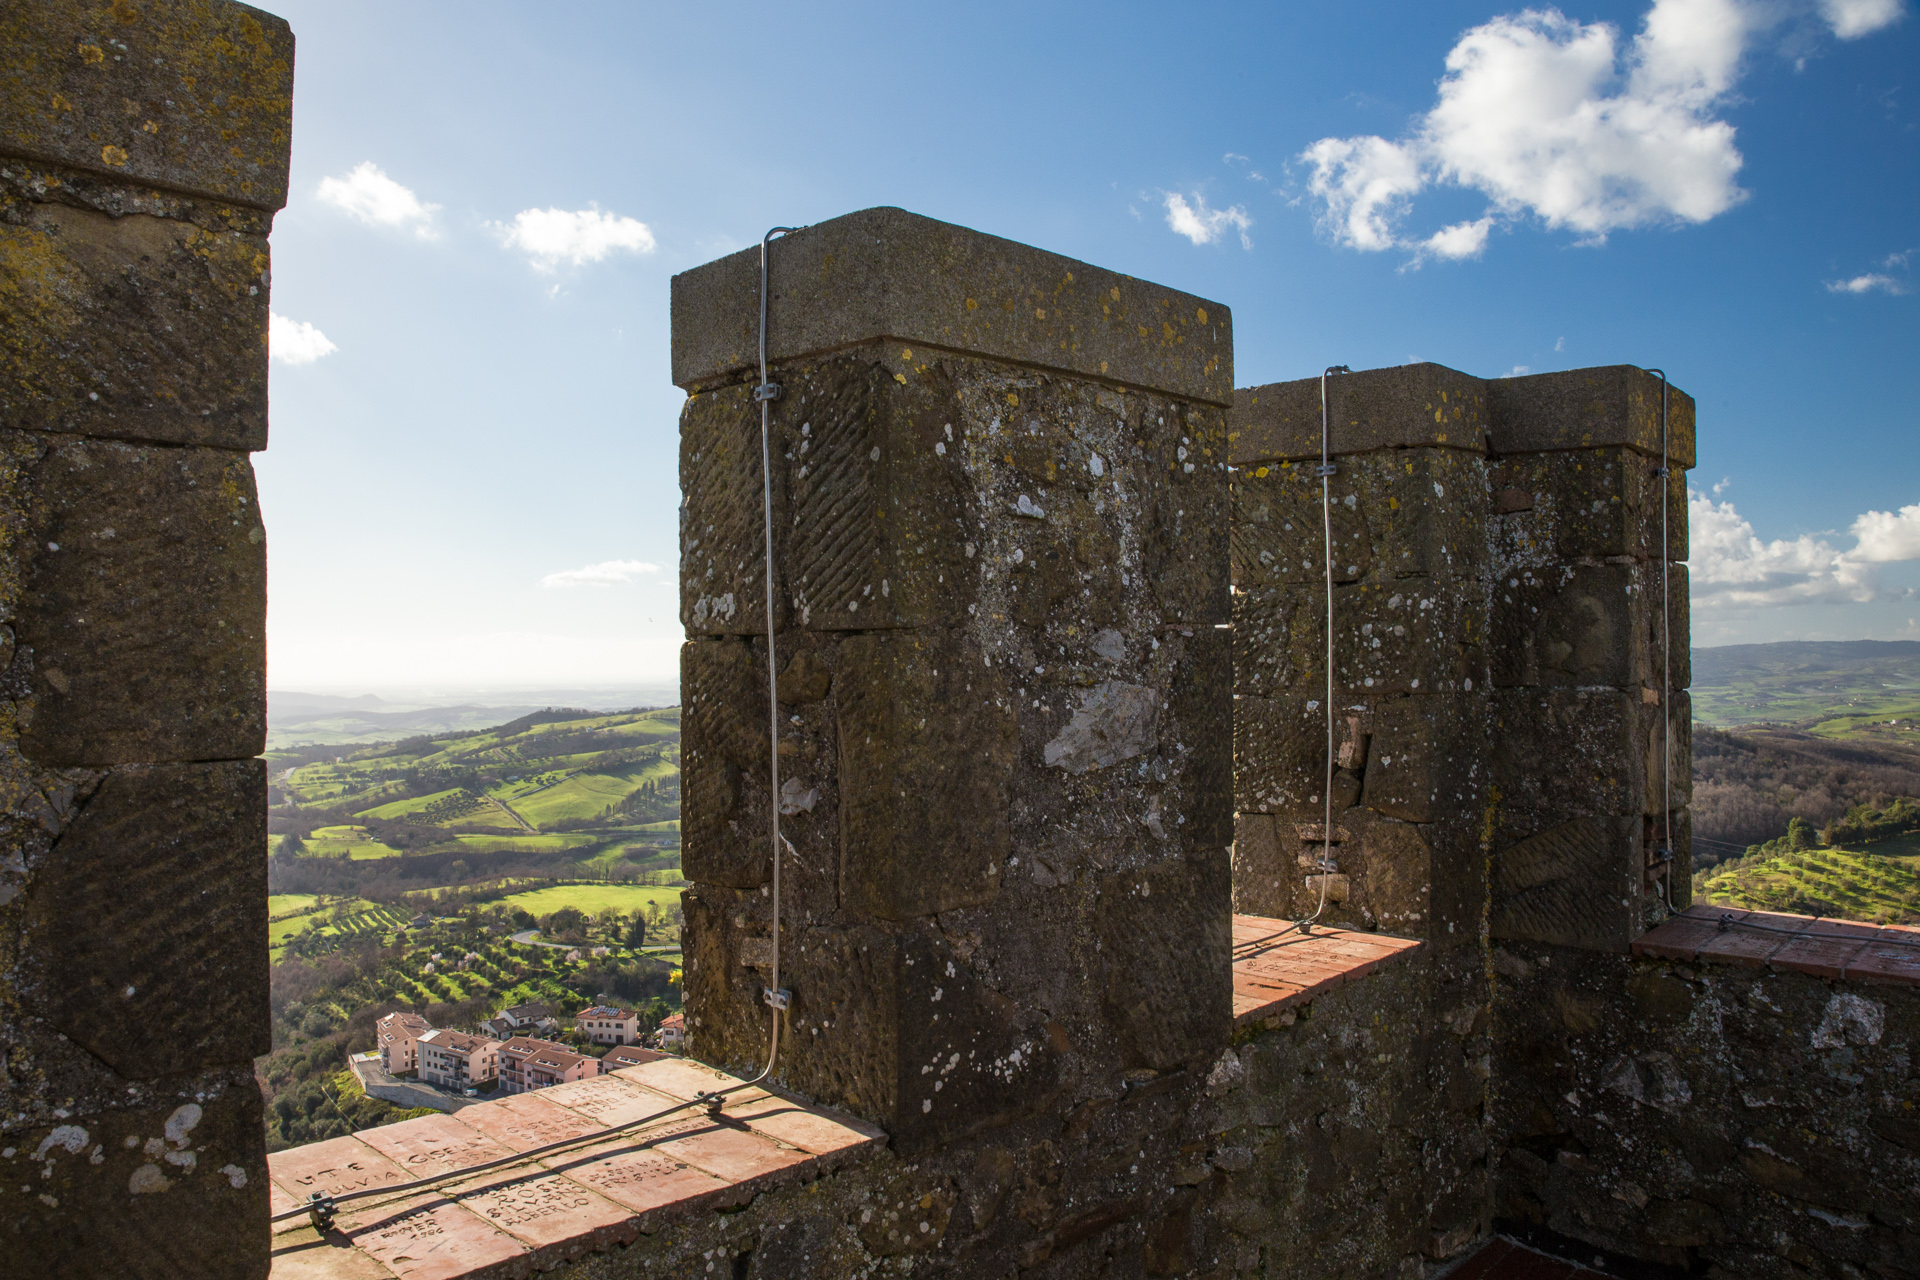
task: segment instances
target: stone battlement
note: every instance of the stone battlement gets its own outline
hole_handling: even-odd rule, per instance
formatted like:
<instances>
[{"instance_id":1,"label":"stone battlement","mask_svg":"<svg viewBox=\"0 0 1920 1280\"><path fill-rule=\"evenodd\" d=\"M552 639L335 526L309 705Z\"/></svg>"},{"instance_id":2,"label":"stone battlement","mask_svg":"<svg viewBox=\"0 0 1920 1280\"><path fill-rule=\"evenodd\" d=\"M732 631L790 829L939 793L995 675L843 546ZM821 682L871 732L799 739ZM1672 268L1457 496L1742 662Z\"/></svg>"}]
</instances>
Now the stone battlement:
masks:
<instances>
[{"instance_id":1,"label":"stone battlement","mask_svg":"<svg viewBox=\"0 0 1920 1280\"><path fill-rule=\"evenodd\" d=\"M1329 380L1330 513L1321 505L1319 378L1236 390L1227 306L893 208L806 227L772 244L770 475L761 461L757 249L684 273L673 281L673 378L689 393L681 418L686 1026L693 1054L278 1154L269 1164L250 1060L265 1048L264 546L247 453L266 444L267 226L285 191L293 36L282 21L226 0L27 1L0 21L0 520L12 533L0 549L0 1224L5 1274L245 1277L651 1277L1441 1277L1499 1233L1620 1276L1920 1276L1915 1054L1920 985L1902 930L1741 918L1730 937L1689 905L1686 468L1694 462L1694 401L1628 365L1491 381L1426 363ZM386 1186L492 1157L510 1164L457 1185L351 1202L327 1230L269 1225L309 1190ZM762 1072L779 1026L768 1088L567 1154L543 1150ZM1517 1274L1536 1255L1502 1242L1458 1274ZM769 1007L777 937L783 1009Z\"/></svg>"}]
</instances>

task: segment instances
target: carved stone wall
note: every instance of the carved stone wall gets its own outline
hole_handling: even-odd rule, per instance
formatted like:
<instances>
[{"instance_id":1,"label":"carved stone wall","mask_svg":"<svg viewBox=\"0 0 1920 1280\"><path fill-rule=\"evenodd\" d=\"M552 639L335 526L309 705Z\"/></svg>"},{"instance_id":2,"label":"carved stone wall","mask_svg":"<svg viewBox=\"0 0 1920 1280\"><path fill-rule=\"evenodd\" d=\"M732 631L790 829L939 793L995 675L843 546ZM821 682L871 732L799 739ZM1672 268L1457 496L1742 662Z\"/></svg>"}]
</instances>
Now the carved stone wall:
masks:
<instances>
[{"instance_id":1,"label":"carved stone wall","mask_svg":"<svg viewBox=\"0 0 1920 1280\"><path fill-rule=\"evenodd\" d=\"M265 1135L250 1060L267 1047L264 733L265 540L247 453L265 447L270 218L285 200L293 40L284 21L225 0L101 4L28 0L0 13L0 443L0 1001L0 1240L41 1275L265 1275Z\"/></svg>"}]
</instances>

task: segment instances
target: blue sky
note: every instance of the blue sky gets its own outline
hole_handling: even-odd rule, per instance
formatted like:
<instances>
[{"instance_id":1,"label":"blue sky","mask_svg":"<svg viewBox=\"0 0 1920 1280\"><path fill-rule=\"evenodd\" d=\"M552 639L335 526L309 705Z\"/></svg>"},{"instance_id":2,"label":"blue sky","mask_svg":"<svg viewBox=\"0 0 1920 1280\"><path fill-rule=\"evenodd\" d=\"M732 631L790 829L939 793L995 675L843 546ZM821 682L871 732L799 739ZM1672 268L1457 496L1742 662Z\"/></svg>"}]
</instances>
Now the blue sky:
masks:
<instances>
[{"instance_id":1,"label":"blue sky","mask_svg":"<svg viewBox=\"0 0 1920 1280\"><path fill-rule=\"evenodd\" d=\"M1425 359L1486 376L1621 362L1662 366L1701 406L1694 559L1696 644L1799 638L1920 638L1920 292L1920 28L1906 0L1680 0L1529 11L1488 2L1206 5L407 4L302 0L274 5L298 35L292 193L274 228L272 447L257 459L271 552L270 676L273 687L350 691L663 684L677 673L676 391L668 376L668 278L757 239L764 229L891 203L1188 290L1233 308L1239 385Z\"/></svg>"}]
</instances>

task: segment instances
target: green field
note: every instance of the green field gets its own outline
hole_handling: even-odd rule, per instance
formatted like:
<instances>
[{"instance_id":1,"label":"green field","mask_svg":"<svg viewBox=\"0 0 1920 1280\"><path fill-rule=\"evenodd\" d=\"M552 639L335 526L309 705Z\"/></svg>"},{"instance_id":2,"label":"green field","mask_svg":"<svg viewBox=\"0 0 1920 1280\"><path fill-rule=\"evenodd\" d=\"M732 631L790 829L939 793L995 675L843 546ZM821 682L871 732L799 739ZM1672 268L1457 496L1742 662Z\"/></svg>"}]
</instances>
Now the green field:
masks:
<instances>
[{"instance_id":1,"label":"green field","mask_svg":"<svg viewBox=\"0 0 1920 1280\"><path fill-rule=\"evenodd\" d=\"M657 903L668 911L679 905L680 889L652 886L589 884L556 886L516 894L501 900L501 905L526 911L536 917L547 915L565 906L571 906L589 915L595 915L610 908L625 913L631 913Z\"/></svg>"},{"instance_id":2,"label":"green field","mask_svg":"<svg viewBox=\"0 0 1920 1280\"><path fill-rule=\"evenodd\" d=\"M322 900L318 894L281 894L269 896L269 919L273 920L292 915L308 912L317 907Z\"/></svg>"},{"instance_id":3,"label":"green field","mask_svg":"<svg viewBox=\"0 0 1920 1280\"><path fill-rule=\"evenodd\" d=\"M1729 864L1715 869L1696 881L1696 897L1717 905L1895 923L1920 922L1920 836L1908 836L1856 849L1815 849L1763 858L1748 866Z\"/></svg>"},{"instance_id":4,"label":"green field","mask_svg":"<svg viewBox=\"0 0 1920 1280\"><path fill-rule=\"evenodd\" d=\"M311 931L323 936L351 936L367 933L383 934L405 923L405 918L396 911L357 899L330 900L321 908L269 924L270 959L276 962L280 959L286 943L296 935ZM277 895L272 901L310 895Z\"/></svg>"},{"instance_id":5,"label":"green field","mask_svg":"<svg viewBox=\"0 0 1920 1280\"><path fill-rule=\"evenodd\" d=\"M1888 732L1887 720L1908 721L1920 718L1920 642L1787 642L1694 649L1692 656L1692 708L1695 719L1719 727L1765 722L1792 724L1829 737L1849 737L1869 728ZM1910 724L1890 728L1909 742L1920 737L1920 729Z\"/></svg>"}]
</instances>

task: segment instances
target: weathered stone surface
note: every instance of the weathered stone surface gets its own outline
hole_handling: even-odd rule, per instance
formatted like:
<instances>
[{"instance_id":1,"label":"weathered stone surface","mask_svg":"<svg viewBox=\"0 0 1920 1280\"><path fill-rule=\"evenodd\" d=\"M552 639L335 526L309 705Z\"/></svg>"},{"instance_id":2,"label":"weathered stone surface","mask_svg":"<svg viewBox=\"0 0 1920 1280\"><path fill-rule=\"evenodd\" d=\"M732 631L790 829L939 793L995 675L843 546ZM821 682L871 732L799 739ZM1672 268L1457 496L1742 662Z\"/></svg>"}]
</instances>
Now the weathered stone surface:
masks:
<instances>
[{"instance_id":1,"label":"weathered stone surface","mask_svg":"<svg viewBox=\"0 0 1920 1280\"><path fill-rule=\"evenodd\" d=\"M1436 364L1418 363L1327 378L1327 423L1332 456L1386 449L1438 446L1484 454L1487 423L1487 384L1482 380ZM1308 378L1236 391L1232 460L1237 467L1262 462L1319 460L1322 440L1321 378Z\"/></svg>"},{"instance_id":2,"label":"weathered stone surface","mask_svg":"<svg viewBox=\"0 0 1920 1280\"><path fill-rule=\"evenodd\" d=\"M1369 581L1335 589L1333 605L1335 697L1375 698L1394 693L1458 693L1487 685L1485 595L1469 585L1404 579ZM1310 587L1255 588L1236 595L1236 688L1243 693L1268 696L1324 693L1326 596Z\"/></svg>"},{"instance_id":3,"label":"weathered stone surface","mask_svg":"<svg viewBox=\"0 0 1920 1280\"><path fill-rule=\"evenodd\" d=\"M1109 875L1100 882L1095 924L1105 971L1102 1007L1121 1044L1121 1066L1167 1070L1202 1054L1210 1059L1229 1036L1232 1020L1230 987L1225 982L1195 982L1195 973L1225 972L1232 958L1228 912L1231 890L1231 865L1224 851L1210 851L1189 859L1172 860L1141 871Z\"/></svg>"},{"instance_id":4,"label":"weathered stone surface","mask_svg":"<svg viewBox=\"0 0 1920 1280\"><path fill-rule=\"evenodd\" d=\"M58 176L23 165L0 167L0 297L0 426L242 449L264 449L266 439L269 252L264 215L222 218L163 199L132 209L121 208L97 190L74 190Z\"/></svg>"},{"instance_id":5,"label":"weathered stone surface","mask_svg":"<svg viewBox=\"0 0 1920 1280\"><path fill-rule=\"evenodd\" d=\"M1140 756L1156 742L1160 699L1153 690L1119 681L1105 681L1080 696L1069 723L1043 750L1043 763L1076 774L1107 767Z\"/></svg>"},{"instance_id":6,"label":"weathered stone surface","mask_svg":"<svg viewBox=\"0 0 1920 1280\"><path fill-rule=\"evenodd\" d=\"M91 1280L107 1274L141 1278L189 1276L237 1280L264 1280L268 1272L268 1185L261 1097L250 1080L240 1087L167 1099L158 1105L79 1116L59 1125L6 1133L0 1152L0 1236L13 1263L55 1280Z\"/></svg>"},{"instance_id":7,"label":"weathered stone surface","mask_svg":"<svg viewBox=\"0 0 1920 1280\"><path fill-rule=\"evenodd\" d=\"M1507 809L1535 814L1552 813L1570 817L1658 811L1661 807L1661 757L1665 722L1659 706L1646 702L1642 695L1590 689L1518 689L1497 691L1492 700L1493 728L1492 774ZM1676 693L1673 704L1671 769L1675 809L1689 804L1691 781L1690 698Z\"/></svg>"},{"instance_id":8,"label":"weathered stone surface","mask_svg":"<svg viewBox=\"0 0 1920 1280\"><path fill-rule=\"evenodd\" d=\"M66 1035L131 1080L250 1060L268 1049L264 764L256 759L213 764L127 765L109 772L34 870L24 901L24 949L31 974L27 1000Z\"/></svg>"},{"instance_id":9,"label":"weathered stone surface","mask_svg":"<svg viewBox=\"0 0 1920 1280\"><path fill-rule=\"evenodd\" d=\"M1487 562L1486 461L1479 454L1452 449L1412 448L1341 456L1327 494L1335 514L1335 582L1420 576L1449 580L1468 579L1483 574ZM1288 583L1325 584L1325 521L1320 480L1306 464L1282 463L1242 467L1233 482L1237 546L1234 586Z\"/></svg>"},{"instance_id":10,"label":"weathered stone surface","mask_svg":"<svg viewBox=\"0 0 1920 1280\"><path fill-rule=\"evenodd\" d=\"M9 6L0 19L0 45L9 50L0 81L0 154L65 164L125 181L196 193L271 212L284 205L291 136L293 36L285 20L249 6L217 0L177 0L171 3L105 5L74 0L31 0Z\"/></svg>"},{"instance_id":11,"label":"weathered stone surface","mask_svg":"<svg viewBox=\"0 0 1920 1280\"><path fill-rule=\"evenodd\" d=\"M1496 569L1547 565L1557 560L1622 557L1660 559L1661 487L1657 459L1619 445L1611 447L1502 455L1489 471L1492 503L1489 526ZM1667 479L1667 560L1685 560L1689 551L1685 472L1676 462Z\"/></svg>"},{"instance_id":12,"label":"weathered stone surface","mask_svg":"<svg viewBox=\"0 0 1920 1280\"><path fill-rule=\"evenodd\" d=\"M13 442L10 482L28 498L18 537L22 594L12 620L17 645L15 667L35 704L21 741L28 756L47 765L107 765L137 761L243 758L263 750L265 730L265 544L251 468L243 454L51 436L36 459L35 436Z\"/></svg>"},{"instance_id":13,"label":"weathered stone surface","mask_svg":"<svg viewBox=\"0 0 1920 1280\"><path fill-rule=\"evenodd\" d=\"M1604 686L1659 696L1670 660L1673 689L1683 689L1690 681L1690 645L1679 639L1668 649L1665 643L1660 574L1664 567L1671 577L1666 604L1676 639L1690 634L1686 567L1649 562L1590 564L1561 562L1539 569L1515 569L1493 585L1490 644L1493 682L1500 687L1535 686L1589 688Z\"/></svg>"},{"instance_id":14,"label":"weathered stone surface","mask_svg":"<svg viewBox=\"0 0 1920 1280\"><path fill-rule=\"evenodd\" d=\"M966 637L933 632L877 633L852 636L841 647L836 677L841 755L844 890L848 906L861 915L883 919L906 919L988 902L999 892L1001 864L1009 852L1008 799L1015 764L1016 718L1003 684Z\"/></svg>"},{"instance_id":15,"label":"weathered stone surface","mask_svg":"<svg viewBox=\"0 0 1920 1280\"><path fill-rule=\"evenodd\" d=\"M742 387L690 398L682 409L680 472L682 494L680 578L681 620L690 635L764 634L767 630L763 472L758 410ZM785 474L777 468L773 496L775 529L785 528ZM785 624L786 593L776 580L775 625Z\"/></svg>"},{"instance_id":16,"label":"weathered stone surface","mask_svg":"<svg viewBox=\"0 0 1920 1280\"><path fill-rule=\"evenodd\" d=\"M769 784L768 761L769 724L764 667L744 638L691 639L682 649L683 746L681 796L685 868L690 879L748 889L765 882L771 873L765 823L753 820L764 815ZM748 802L749 792L759 803Z\"/></svg>"},{"instance_id":17,"label":"weathered stone surface","mask_svg":"<svg viewBox=\"0 0 1920 1280\"><path fill-rule=\"evenodd\" d=\"M1232 328L1227 307L1044 251L893 208L873 208L805 228L774 243L770 252L769 359L781 364L876 339L975 353L996 361L1057 371L1078 378L1151 388L1224 407L1232 401ZM677 275L673 282L673 381L688 391L757 376L760 250L755 247Z\"/></svg>"},{"instance_id":18,"label":"weathered stone surface","mask_svg":"<svg viewBox=\"0 0 1920 1280\"><path fill-rule=\"evenodd\" d=\"M1495 851L1492 862L1490 926L1492 937L1623 952L1639 931L1642 914L1642 819L1636 816L1572 818Z\"/></svg>"},{"instance_id":19,"label":"weathered stone surface","mask_svg":"<svg viewBox=\"0 0 1920 1280\"><path fill-rule=\"evenodd\" d=\"M1913 1276L1920 1215L1910 1190L1920 1176L1920 1142L1901 1128L1914 1106L1910 1057L1920 1026L1920 1003L1913 988L1840 989L1818 977L1731 965L1669 963L1572 948L1510 943L1498 968L1493 1100L1497 1213L1516 1225L1541 1227L1615 1254L1690 1272L1774 1278L1808 1274ZM1869 1001L1880 1028L1824 1046L1816 1035L1835 1000Z\"/></svg>"},{"instance_id":20,"label":"weathered stone surface","mask_svg":"<svg viewBox=\"0 0 1920 1280\"><path fill-rule=\"evenodd\" d=\"M1619 365L1498 379L1485 383L1490 432L1494 452L1501 455L1541 451L1625 446L1657 460L1661 455L1661 379L1635 366ZM1677 388L1669 388L1668 443L1670 466L1684 470L1694 467L1695 408L1693 398Z\"/></svg>"},{"instance_id":21,"label":"weathered stone surface","mask_svg":"<svg viewBox=\"0 0 1920 1280\"><path fill-rule=\"evenodd\" d=\"M1418 695L1381 701L1370 720L1362 803L1381 813L1410 822L1430 822L1450 814L1477 811L1484 783L1479 763L1485 700L1464 695Z\"/></svg>"}]
</instances>

